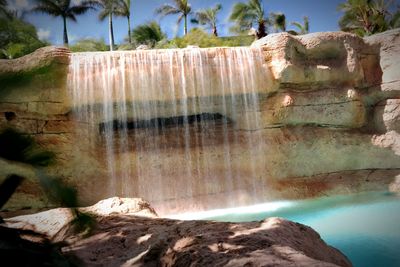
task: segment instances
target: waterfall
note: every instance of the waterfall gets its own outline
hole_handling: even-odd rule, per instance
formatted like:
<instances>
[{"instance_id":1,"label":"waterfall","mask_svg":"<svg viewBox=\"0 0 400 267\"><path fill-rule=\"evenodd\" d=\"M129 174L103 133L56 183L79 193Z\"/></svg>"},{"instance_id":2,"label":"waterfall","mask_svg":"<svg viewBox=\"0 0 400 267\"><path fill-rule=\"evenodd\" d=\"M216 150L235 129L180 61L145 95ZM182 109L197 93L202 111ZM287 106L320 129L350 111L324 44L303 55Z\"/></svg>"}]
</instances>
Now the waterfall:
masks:
<instances>
[{"instance_id":1,"label":"waterfall","mask_svg":"<svg viewBox=\"0 0 400 267\"><path fill-rule=\"evenodd\" d=\"M156 206L160 203L168 203L166 209L178 209L181 205L194 208L201 204L190 200L197 197L202 203L218 200L220 195L230 196L229 203L219 203L223 206L239 205L243 198L255 201L264 194L264 186L258 177L260 165L264 165L263 156L266 152L262 147L261 124L259 99L267 90L269 73L264 64L262 50L245 47L241 48L178 49L104 52L72 53L68 82L73 104L73 115L89 133L89 150L104 163L108 177L107 194L131 197L141 196Z\"/></svg>"}]
</instances>

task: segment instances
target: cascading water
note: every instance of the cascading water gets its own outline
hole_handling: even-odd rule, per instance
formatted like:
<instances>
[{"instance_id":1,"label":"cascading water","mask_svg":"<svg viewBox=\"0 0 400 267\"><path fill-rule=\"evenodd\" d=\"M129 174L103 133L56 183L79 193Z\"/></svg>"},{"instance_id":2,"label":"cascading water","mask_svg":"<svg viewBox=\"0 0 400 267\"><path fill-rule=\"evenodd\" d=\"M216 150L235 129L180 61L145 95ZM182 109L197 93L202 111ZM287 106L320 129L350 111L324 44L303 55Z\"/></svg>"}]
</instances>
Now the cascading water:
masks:
<instances>
[{"instance_id":1,"label":"cascading water","mask_svg":"<svg viewBox=\"0 0 400 267\"><path fill-rule=\"evenodd\" d=\"M90 134L89 148L95 151L104 151L102 158L109 177L107 187L108 195L131 196L141 196L156 206L169 210L178 209L183 205L190 209L199 204L190 201L193 197L200 198L204 203L211 197L216 201L219 195L228 195L235 193L228 203L219 203L221 207L241 204L240 194L255 201L264 193L262 182L257 177L257 165L267 164L263 161L262 137L256 130L261 128L259 113L259 98L267 86L269 73L264 64L262 50L249 48L223 48L195 49L184 49L83 53L72 53L68 85L72 93L73 105L73 116L86 127ZM243 157L249 160L242 162ZM169 203L163 206L159 203Z\"/></svg>"}]
</instances>

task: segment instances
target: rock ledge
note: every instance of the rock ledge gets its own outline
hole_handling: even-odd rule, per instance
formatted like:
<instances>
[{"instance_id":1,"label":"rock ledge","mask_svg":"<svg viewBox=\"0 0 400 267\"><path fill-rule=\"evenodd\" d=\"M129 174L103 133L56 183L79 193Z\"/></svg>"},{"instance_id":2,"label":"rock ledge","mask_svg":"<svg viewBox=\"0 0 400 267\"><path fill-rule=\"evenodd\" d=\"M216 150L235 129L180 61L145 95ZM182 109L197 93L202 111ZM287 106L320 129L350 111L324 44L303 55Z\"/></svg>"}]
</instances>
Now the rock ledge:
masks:
<instances>
[{"instance_id":1,"label":"rock ledge","mask_svg":"<svg viewBox=\"0 0 400 267\"><path fill-rule=\"evenodd\" d=\"M309 227L279 218L269 218L259 222L237 223L232 223L208 221L183 221L160 218L154 218L155 212L148 203L140 199L111 198L100 202L95 205L81 210L96 214L97 225L90 237L78 237L67 233L64 237L65 244L61 250L66 257L78 260L79 265L90 266L231 266L351 266L349 260L336 249L329 246L322 240L318 233ZM51 237L56 233L58 229L70 223L72 219L71 214L68 209L55 209L32 215L15 217L7 220L7 226L20 229L32 229ZM153 216L153 218L138 216L145 214Z\"/></svg>"}]
</instances>

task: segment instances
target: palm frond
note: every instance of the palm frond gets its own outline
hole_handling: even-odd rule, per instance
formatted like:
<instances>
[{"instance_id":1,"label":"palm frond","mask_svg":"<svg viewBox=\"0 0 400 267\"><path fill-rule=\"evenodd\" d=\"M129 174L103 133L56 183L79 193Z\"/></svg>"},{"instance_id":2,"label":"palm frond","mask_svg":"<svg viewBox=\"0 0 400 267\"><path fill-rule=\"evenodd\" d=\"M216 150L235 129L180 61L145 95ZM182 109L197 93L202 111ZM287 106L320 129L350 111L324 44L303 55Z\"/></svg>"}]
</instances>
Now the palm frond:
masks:
<instances>
[{"instance_id":1,"label":"palm frond","mask_svg":"<svg viewBox=\"0 0 400 267\"><path fill-rule=\"evenodd\" d=\"M110 10L104 9L102 10L101 10L98 16L99 20L102 21L109 16L110 12L108 11Z\"/></svg>"},{"instance_id":2,"label":"palm frond","mask_svg":"<svg viewBox=\"0 0 400 267\"><path fill-rule=\"evenodd\" d=\"M161 15L161 16L165 16L173 14L177 14L181 13L181 10L180 10L175 7L168 4L164 4L164 5L157 9L156 9L155 13Z\"/></svg>"},{"instance_id":3,"label":"palm frond","mask_svg":"<svg viewBox=\"0 0 400 267\"><path fill-rule=\"evenodd\" d=\"M306 16L304 16L303 19L303 24L302 24L298 22L291 22L291 25L296 27L299 30L295 33L298 34L305 34L309 33L309 18Z\"/></svg>"},{"instance_id":4,"label":"palm frond","mask_svg":"<svg viewBox=\"0 0 400 267\"><path fill-rule=\"evenodd\" d=\"M63 9L59 2L51 0L36 0L37 5L35 6L37 7L41 7L45 10L53 10L52 13L63 13Z\"/></svg>"},{"instance_id":5,"label":"palm frond","mask_svg":"<svg viewBox=\"0 0 400 267\"><path fill-rule=\"evenodd\" d=\"M78 6L74 6L70 8L69 7L68 13L76 15L80 15L85 13L90 10L95 10L95 8L91 6L84 6L80 5Z\"/></svg>"},{"instance_id":6,"label":"palm frond","mask_svg":"<svg viewBox=\"0 0 400 267\"><path fill-rule=\"evenodd\" d=\"M113 14L119 15L117 16L122 16L126 17L130 16L130 0L120 0L120 4L118 6L117 11Z\"/></svg>"},{"instance_id":7,"label":"palm frond","mask_svg":"<svg viewBox=\"0 0 400 267\"><path fill-rule=\"evenodd\" d=\"M70 13L69 12L66 16L66 18L67 18L75 22L77 22L76 16L74 14Z\"/></svg>"},{"instance_id":8,"label":"palm frond","mask_svg":"<svg viewBox=\"0 0 400 267\"><path fill-rule=\"evenodd\" d=\"M238 2L240 3L235 4L232 10L229 18L231 21L240 20L243 16L244 14L248 13L249 9L247 5L244 3Z\"/></svg>"},{"instance_id":9,"label":"palm frond","mask_svg":"<svg viewBox=\"0 0 400 267\"><path fill-rule=\"evenodd\" d=\"M279 31L278 30L282 31L286 31L286 18L284 14L282 13L271 13L270 17L271 19L270 24L274 27L275 31Z\"/></svg>"},{"instance_id":10,"label":"palm frond","mask_svg":"<svg viewBox=\"0 0 400 267\"><path fill-rule=\"evenodd\" d=\"M81 1L81 5L86 6L90 6L94 8L104 8L105 6L103 2L96 0L86 0L82 2Z\"/></svg>"},{"instance_id":11,"label":"palm frond","mask_svg":"<svg viewBox=\"0 0 400 267\"><path fill-rule=\"evenodd\" d=\"M61 10L57 9L54 9L51 7L43 5L37 5L31 9L31 12L42 13L44 13L48 14L52 16L60 16L62 14Z\"/></svg>"},{"instance_id":12,"label":"palm frond","mask_svg":"<svg viewBox=\"0 0 400 267\"><path fill-rule=\"evenodd\" d=\"M301 23L297 22L291 22L291 25L295 26L296 27L297 27L300 32L303 31L303 25Z\"/></svg>"},{"instance_id":13,"label":"palm frond","mask_svg":"<svg viewBox=\"0 0 400 267\"><path fill-rule=\"evenodd\" d=\"M162 31L160 26L156 21L155 23L154 21L149 23L137 26L132 32L132 39L138 44L146 44L152 46L153 46L159 41L160 41L166 37L164 33Z\"/></svg>"},{"instance_id":14,"label":"palm frond","mask_svg":"<svg viewBox=\"0 0 400 267\"><path fill-rule=\"evenodd\" d=\"M178 26L180 23L184 18L185 17L184 14L181 14L178 18L177 22Z\"/></svg>"},{"instance_id":15,"label":"palm frond","mask_svg":"<svg viewBox=\"0 0 400 267\"><path fill-rule=\"evenodd\" d=\"M203 9L196 12L195 15L195 19L192 19L192 23L203 25L205 25L209 28L214 29L212 30L216 32L217 21L217 17L218 13L222 8L222 4L218 4L213 8ZM213 33L216 34L218 33Z\"/></svg>"}]
</instances>

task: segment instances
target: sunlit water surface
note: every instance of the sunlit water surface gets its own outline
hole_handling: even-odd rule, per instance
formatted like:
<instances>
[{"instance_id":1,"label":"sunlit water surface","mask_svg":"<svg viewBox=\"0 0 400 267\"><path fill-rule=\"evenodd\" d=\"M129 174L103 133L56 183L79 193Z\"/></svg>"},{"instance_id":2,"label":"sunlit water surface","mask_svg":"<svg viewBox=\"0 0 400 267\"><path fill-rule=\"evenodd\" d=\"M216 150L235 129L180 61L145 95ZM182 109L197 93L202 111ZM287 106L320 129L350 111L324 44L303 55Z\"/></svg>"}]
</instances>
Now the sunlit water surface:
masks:
<instances>
[{"instance_id":1,"label":"sunlit water surface","mask_svg":"<svg viewBox=\"0 0 400 267\"><path fill-rule=\"evenodd\" d=\"M186 219L202 219L235 222L255 221L262 220L268 217L281 217L310 226L317 231L328 244L337 248L349 258L355 267L400 267L400 197L393 194L377 192L354 195L330 197L303 201L293 201L275 202L245 207L171 216L175 218Z\"/></svg>"}]
</instances>

